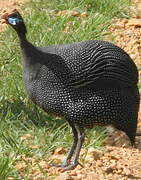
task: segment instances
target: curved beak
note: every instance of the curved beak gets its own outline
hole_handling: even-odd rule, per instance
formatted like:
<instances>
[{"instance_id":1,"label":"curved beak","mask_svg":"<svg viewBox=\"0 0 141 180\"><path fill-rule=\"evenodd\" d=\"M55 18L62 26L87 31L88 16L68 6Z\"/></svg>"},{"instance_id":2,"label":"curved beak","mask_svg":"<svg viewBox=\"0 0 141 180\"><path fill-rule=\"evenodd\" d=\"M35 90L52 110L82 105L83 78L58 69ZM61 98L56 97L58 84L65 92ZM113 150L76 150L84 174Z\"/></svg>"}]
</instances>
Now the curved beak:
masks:
<instances>
[{"instance_id":1,"label":"curved beak","mask_svg":"<svg viewBox=\"0 0 141 180\"><path fill-rule=\"evenodd\" d=\"M8 15L8 13L3 14L1 17L0 15L0 19L6 19Z\"/></svg>"},{"instance_id":2,"label":"curved beak","mask_svg":"<svg viewBox=\"0 0 141 180\"><path fill-rule=\"evenodd\" d=\"M6 23L7 24L6 18L7 20L8 13L6 13L1 16L0 17L0 21L2 24Z\"/></svg>"}]
</instances>

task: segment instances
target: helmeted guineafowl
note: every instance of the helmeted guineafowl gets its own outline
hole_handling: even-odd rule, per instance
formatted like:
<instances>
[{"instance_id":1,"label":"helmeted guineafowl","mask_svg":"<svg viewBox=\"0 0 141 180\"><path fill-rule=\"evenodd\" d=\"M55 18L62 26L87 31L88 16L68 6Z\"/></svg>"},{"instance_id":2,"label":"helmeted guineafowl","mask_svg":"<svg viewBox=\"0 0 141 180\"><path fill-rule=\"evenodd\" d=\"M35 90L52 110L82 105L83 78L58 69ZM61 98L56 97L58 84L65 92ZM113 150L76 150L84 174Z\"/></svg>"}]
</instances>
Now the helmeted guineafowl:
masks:
<instances>
[{"instance_id":1,"label":"helmeted guineafowl","mask_svg":"<svg viewBox=\"0 0 141 180\"><path fill-rule=\"evenodd\" d=\"M77 166L79 155L84 139L84 129L88 127L92 127L95 125L111 125L120 130L124 131L130 139L132 144L134 145L137 126L137 120L139 105L139 94L137 86L138 78L138 72L134 63L127 53L120 48L106 41L92 40L70 44L58 45L43 47L36 47L26 40L26 27L22 18L18 11L14 10L12 13L3 15L3 19L16 30L20 40L20 44L23 55L24 69L24 79L27 91L32 101L49 113L58 115L66 119L71 127L74 137L74 141L72 146L61 166L65 169L72 169ZM70 161L73 155L72 163Z\"/></svg>"}]
</instances>

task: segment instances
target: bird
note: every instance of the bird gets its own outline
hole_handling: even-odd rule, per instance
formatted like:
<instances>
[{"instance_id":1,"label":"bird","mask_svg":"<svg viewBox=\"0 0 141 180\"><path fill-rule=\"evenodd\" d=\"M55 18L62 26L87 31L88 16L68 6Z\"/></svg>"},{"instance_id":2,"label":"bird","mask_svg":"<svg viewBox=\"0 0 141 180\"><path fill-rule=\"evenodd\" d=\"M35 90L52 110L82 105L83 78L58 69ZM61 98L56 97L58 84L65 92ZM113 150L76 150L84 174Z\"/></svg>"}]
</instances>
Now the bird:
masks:
<instances>
[{"instance_id":1,"label":"bird","mask_svg":"<svg viewBox=\"0 0 141 180\"><path fill-rule=\"evenodd\" d=\"M1 18L5 20L5 23L11 26L16 32L19 38L19 43L23 57L23 77L26 89L29 96L33 102L49 114L59 116L65 119L72 129L73 136L74 136L72 145L65 158L58 166L66 170L74 169L79 163L79 155L85 139L85 130L88 128L93 128L95 125L104 126L110 125L124 132L129 138L132 144L134 146L138 120L139 100L139 90L137 85L138 81L138 71L134 62L128 54L124 50L110 42L102 40L89 40L78 42L74 42L67 44L49 45L45 47L39 47L35 46L26 38L27 30L25 23L19 11L15 9L12 12L3 14Z\"/></svg>"}]
</instances>

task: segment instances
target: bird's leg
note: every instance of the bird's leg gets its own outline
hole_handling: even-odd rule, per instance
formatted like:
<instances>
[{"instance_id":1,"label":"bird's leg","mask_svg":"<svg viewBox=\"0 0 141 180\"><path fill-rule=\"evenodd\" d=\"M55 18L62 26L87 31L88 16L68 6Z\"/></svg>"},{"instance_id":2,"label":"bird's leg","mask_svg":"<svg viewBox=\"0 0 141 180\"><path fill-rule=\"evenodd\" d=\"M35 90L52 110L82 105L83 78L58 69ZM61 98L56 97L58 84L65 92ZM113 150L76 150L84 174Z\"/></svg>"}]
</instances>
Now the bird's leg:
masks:
<instances>
[{"instance_id":1,"label":"bird's leg","mask_svg":"<svg viewBox=\"0 0 141 180\"><path fill-rule=\"evenodd\" d=\"M74 157L72 162L71 163L71 164L66 165L64 168L64 170L68 170L73 169L80 163L78 161L81 148L83 144L85 136L84 128L79 126L76 124L75 123L75 128L77 132L78 138L78 139L75 150L73 148L74 152Z\"/></svg>"},{"instance_id":2,"label":"bird's leg","mask_svg":"<svg viewBox=\"0 0 141 180\"><path fill-rule=\"evenodd\" d=\"M69 160L70 161L72 156L73 156L75 150L78 142L78 134L76 129L74 125L71 125L73 134L74 136L74 140L72 145L71 148L67 154L65 159L64 160L62 164L62 167L65 167L69 165L70 164Z\"/></svg>"},{"instance_id":3,"label":"bird's leg","mask_svg":"<svg viewBox=\"0 0 141 180\"><path fill-rule=\"evenodd\" d=\"M64 167L63 168L69 165L70 163L71 158L73 155L77 145L78 139L78 133L74 125L70 122L69 123L70 127L71 126L74 137L74 140L72 145L69 151L66 156L66 157L62 163L63 164L58 165L52 164L52 166L60 167Z\"/></svg>"}]
</instances>

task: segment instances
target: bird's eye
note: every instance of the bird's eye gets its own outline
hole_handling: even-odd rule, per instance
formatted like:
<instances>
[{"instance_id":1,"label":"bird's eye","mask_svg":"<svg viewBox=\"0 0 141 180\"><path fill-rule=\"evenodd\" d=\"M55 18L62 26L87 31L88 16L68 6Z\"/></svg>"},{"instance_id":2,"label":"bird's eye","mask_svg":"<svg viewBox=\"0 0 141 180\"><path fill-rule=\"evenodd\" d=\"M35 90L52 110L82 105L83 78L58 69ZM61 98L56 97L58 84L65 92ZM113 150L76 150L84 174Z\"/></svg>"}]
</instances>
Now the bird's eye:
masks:
<instances>
[{"instance_id":1,"label":"bird's eye","mask_svg":"<svg viewBox=\"0 0 141 180\"><path fill-rule=\"evenodd\" d=\"M15 17L12 17L8 18L8 20L9 24L16 25L20 22L19 18Z\"/></svg>"}]
</instances>

